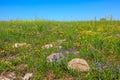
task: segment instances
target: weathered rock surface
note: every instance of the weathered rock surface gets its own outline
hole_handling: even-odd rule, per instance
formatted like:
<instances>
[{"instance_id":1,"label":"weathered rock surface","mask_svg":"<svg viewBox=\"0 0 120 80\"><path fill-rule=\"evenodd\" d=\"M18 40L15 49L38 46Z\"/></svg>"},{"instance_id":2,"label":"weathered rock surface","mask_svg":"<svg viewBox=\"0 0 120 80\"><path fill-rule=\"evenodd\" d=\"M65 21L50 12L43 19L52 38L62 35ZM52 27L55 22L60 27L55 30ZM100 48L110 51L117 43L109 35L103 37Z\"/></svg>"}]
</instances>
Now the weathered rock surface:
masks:
<instances>
[{"instance_id":1,"label":"weathered rock surface","mask_svg":"<svg viewBox=\"0 0 120 80\"><path fill-rule=\"evenodd\" d=\"M33 73L26 73L23 78L21 75L19 79L18 79L16 74L15 71L9 71L7 72L3 72L0 76L0 80L31 80L32 76L33 78Z\"/></svg>"},{"instance_id":2,"label":"weathered rock surface","mask_svg":"<svg viewBox=\"0 0 120 80\"><path fill-rule=\"evenodd\" d=\"M0 77L0 80L12 80L16 79L16 75L15 72L7 72L3 73Z\"/></svg>"},{"instance_id":3,"label":"weathered rock surface","mask_svg":"<svg viewBox=\"0 0 120 80\"><path fill-rule=\"evenodd\" d=\"M0 80L12 80L4 76L0 76Z\"/></svg>"},{"instance_id":4,"label":"weathered rock surface","mask_svg":"<svg viewBox=\"0 0 120 80\"><path fill-rule=\"evenodd\" d=\"M89 71L90 68L87 62L86 61L86 60L78 58L76 58L72 59L72 60L68 62L68 68L75 70L81 71L83 71L81 72L86 71L84 72Z\"/></svg>"},{"instance_id":5,"label":"weathered rock surface","mask_svg":"<svg viewBox=\"0 0 120 80\"><path fill-rule=\"evenodd\" d=\"M28 80L33 77L33 73L26 73L24 77L23 76L22 80Z\"/></svg>"},{"instance_id":6,"label":"weathered rock surface","mask_svg":"<svg viewBox=\"0 0 120 80\"><path fill-rule=\"evenodd\" d=\"M47 60L47 62L52 62L56 60L58 60L65 57L64 56L62 53L53 53L46 58Z\"/></svg>"}]
</instances>

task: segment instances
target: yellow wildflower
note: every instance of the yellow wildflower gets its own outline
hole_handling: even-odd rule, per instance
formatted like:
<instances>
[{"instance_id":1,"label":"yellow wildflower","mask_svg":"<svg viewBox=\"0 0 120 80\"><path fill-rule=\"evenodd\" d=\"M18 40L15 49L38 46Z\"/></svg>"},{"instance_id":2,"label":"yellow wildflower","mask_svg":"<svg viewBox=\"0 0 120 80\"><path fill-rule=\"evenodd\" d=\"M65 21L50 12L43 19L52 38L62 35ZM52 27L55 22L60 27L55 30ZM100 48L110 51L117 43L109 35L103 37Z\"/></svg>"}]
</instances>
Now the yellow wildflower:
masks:
<instances>
[{"instance_id":1,"label":"yellow wildflower","mask_svg":"<svg viewBox=\"0 0 120 80\"><path fill-rule=\"evenodd\" d=\"M105 37L105 39L112 39L114 37L112 36L109 36Z\"/></svg>"},{"instance_id":2,"label":"yellow wildflower","mask_svg":"<svg viewBox=\"0 0 120 80\"><path fill-rule=\"evenodd\" d=\"M103 28L101 27L97 29L98 32L102 32L103 30Z\"/></svg>"},{"instance_id":3,"label":"yellow wildflower","mask_svg":"<svg viewBox=\"0 0 120 80\"><path fill-rule=\"evenodd\" d=\"M4 53L6 51L4 50L0 50L0 53Z\"/></svg>"},{"instance_id":4,"label":"yellow wildflower","mask_svg":"<svg viewBox=\"0 0 120 80\"><path fill-rule=\"evenodd\" d=\"M109 40L113 40L120 39L116 36L111 36L113 35L105 37L105 39Z\"/></svg>"},{"instance_id":5,"label":"yellow wildflower","mask_svg":"<svg viewBox=\"0 0 120 80\"><path fill-rule=\"evenodd\" d=\"M36 49L35 52L40 52L40 50L38 49Z\"/></svg>"},{"instance_id":6,"label":"yellow wildflower","mask_svg":"<svg viewBox=\"0 0 120 80\"><path fill-rule=\"evenodd\" d=\"M64 32L59 32L60 34L64 34Z\"/></svg>"},{"instance_id":7,"label":"yellow wildflower","mask_svg":"<svg viewBox=\"0 0 120 80\"><path fill-rule=\"evenodd\" d=\"M98 32L88 31L81 31L80 34L85 35L94 35L98 34Z\"/></svg>"},{"instance_id":8,"label":"yellow wildflower","mask_svg":"<svg viewBox=\"0 0 120 80\"><path fill-rule=\"evenodd\" d=\"M79 42L75 42L77 43L73 43L73 46L77 47L81 47L81 43Z\"/></svg>"}]
</instances>

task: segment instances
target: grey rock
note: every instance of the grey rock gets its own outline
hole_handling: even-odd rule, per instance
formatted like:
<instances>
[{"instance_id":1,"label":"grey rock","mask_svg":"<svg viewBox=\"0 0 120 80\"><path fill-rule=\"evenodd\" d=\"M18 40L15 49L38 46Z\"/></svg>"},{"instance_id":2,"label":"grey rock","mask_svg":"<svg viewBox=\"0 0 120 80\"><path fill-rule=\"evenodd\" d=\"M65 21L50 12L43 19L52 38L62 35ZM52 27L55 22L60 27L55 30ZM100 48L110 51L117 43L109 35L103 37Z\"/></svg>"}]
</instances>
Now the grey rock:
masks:
<instances>
[{"instance_id":1,"label":"grey rock","mask_svg":"<svg viewBox=\"0 0 120 80\"><path fill-rule=\"evenodd\" d=\"M85 72L90 70L90 68L87 62L85 61L87 60L76 58L72 59L72 60L68 62L68 68L71 69L79 71L83 71L81 72L85 71Z\"/></svg>"}]
</instances>

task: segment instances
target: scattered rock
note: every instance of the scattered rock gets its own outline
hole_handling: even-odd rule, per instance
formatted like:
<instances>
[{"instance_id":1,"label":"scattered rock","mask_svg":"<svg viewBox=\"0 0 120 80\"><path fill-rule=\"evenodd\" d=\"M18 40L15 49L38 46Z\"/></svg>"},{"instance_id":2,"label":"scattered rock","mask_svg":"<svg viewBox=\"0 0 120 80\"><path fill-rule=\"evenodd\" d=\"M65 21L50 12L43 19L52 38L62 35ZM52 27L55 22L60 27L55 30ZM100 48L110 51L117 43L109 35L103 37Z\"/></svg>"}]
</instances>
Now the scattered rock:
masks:
<instances>
[{"instance_id":1,"label":"scattered rock","mask_svg":"<svg viewBox=\"0 0 120 80\"><path fill-rule=\"evenodd\" d=\"M12 72L8 71L10 72L6 72L2 73L1 77L0 75L0 80L12 80L16 79L16 75L14 71Z\"/></svg>"},{"instance_id":2,"label":"scattered rock","mask_svg":"<svg viewBox=\"0 0 120 80\"><path fill-rule=\"evenodd\" d=\"M24 77L23 76L22 80L31 80L29 79L33 77L33 73L26 73Z\"/></svg>"},{"instance_id":3,"label":"scattered rock","mask_svg":"<svg viewBox=\"0 0 120 80\"><path fill-rule=\"evenodd\" d=\"M53 53L46 58L47 60L47 62L52 62L56 60L58 60L65 57L64 56L62 53Z\"/></svg>"},{"instance_id":4,"label":"scattered rock","mask_svg":"<svg viewBox=\"0 0 120 80\"><path fill-rule=\"evenodd\" d=\"M0 80L12 80L4 76L0 76Z\"/></svg>"},{"instance_id":5,"label":"scattered rock","mask_svg":"<svg viewBox=\"0 0 120 80\"><path fill-rule=\"evenodd\" d=\"M16 76L15 72L6 72L5 75L7 78L14 79L16 78Z\"/></svg>"},{"instance_id":6,"label":"scattered rock","mask_svg":"<svg viewBox=\"0 0 120 80\"><path fill-rule=\"evenodd\" d=\"M61 49L63 47L61 46L56 46L57 49Z\"/></svg>"},{"instance_id":7,"label":"scattered rock","mask_svg":"<svg viewBox=\"0 0 120 80\"><path fill-rule=\"evenodd\" d=\"M68 68L75 70L81 71L83 71L81 72L86 71L84 72L89 71L90 68L87 62L85 61L87 60L76 58L74 59L72 59L72 60L68 62Z\"/></svg>"},{"instance_id":8,"label":"scattered rock","mask_svg":"<svg viewBox=\"0 0 120 80\"><path fill-rule=\"evenodd\" d=\"M16 74L15 71L9 71L7 72L3 72L0 76L0 80L17 80ZM31 73L26 73L24 77L23 78L22 76L20 80L30 80L33 76L33 74Z\"/></svg>"},{"instance_id":9,"label":"scattered rock","mask_svg":"<svg viewBox=\"0 0 120 80\"><path fill-rule=\"evenodd\" d=\"M53 47L53 44L47 44L41 47L44 49L48 49Z\"/></svg>"},{"instance_id":10,"label":"scattered rock","mask_svg":"<svg viewBox=\"0 0 120 80\"><path fill-rule=\"evenodd\" d=\"M22 47L28 45L27 43L15 43L13 46L13 48L17 48Z\"/></svg>"}]
</instances>

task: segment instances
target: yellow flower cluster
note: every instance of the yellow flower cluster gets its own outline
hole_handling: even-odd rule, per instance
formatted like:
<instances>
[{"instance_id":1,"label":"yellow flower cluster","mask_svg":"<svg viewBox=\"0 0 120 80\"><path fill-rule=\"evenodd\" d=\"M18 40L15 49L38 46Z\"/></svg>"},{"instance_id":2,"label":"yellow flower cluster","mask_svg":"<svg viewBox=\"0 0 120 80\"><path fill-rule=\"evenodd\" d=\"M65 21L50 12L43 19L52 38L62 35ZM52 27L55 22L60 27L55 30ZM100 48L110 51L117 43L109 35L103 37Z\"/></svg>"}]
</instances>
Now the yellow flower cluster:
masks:
<instances>
[{"instance_id":1,"label":"yellow flower cluster","mask_svg":"<svg viewBox=\"0 0 120 80\"><path fill-rule=\"evenodd\" d=\"M28 44L22 47L22 48L26 49L30 49L32 47L30 46L32 45Z\"/></svg>"},{"instance_id":2,"label":"yellow flower cluster","mask_svg":"<svg viewBox=\"0 0 120 80\"><path fill-rule=\"evenodd\" d=\"M79 33L77 36L78 39L81 39L81 35Z\"/></svg>"},{"instance_id":3,"label":"yellow flower cluster","mask_svg":"<svg viewBox=\"0 0 120 80\"><path fill-rule=\"evenodd\" d=\"M116 30L120 31L120 26L119 26L115 28L118 29Z\"/></svg>"},{"instance_id":4,"label":"yellow flower cluster","mask_svg":"<svg viewBox=\"0 0 120 80\"><path fill-rule=\"evenodd\" d=\"M10 32L15 32L17 30L13 28L8 28L7 31Z\"/></svg>"},{"instance_id":5,"label":"yellow flower cluster","mask_svg":"<svg viewBox=\"0 0 120 80\"><path fill-rule=\"evenodd\" d=\"M106 37L104 38L106 39L113 39L113 36L108 36Z\"/></svg>"},{"instance_id":6,"label":"yellow flower cluster","mask_svg":"<svg viewBox=\"0 0 120 80\"><path fill-rule=\"evenodd\" d=\"M83 35L94 35L99 34L99 32L87 31L81 31L80 34Z\"/></svg>"},{"instance_id":7,"label":"yellow flower cluster","mask_svg":"<svg viewBox=\"0 0 120 80\"><path fill-rule=\"evenodd\" d=\"M40 52L40 49L35 49L35 52Z\"/></svg>"},{"instance_id":8,"label":"yellow flower cluster","mask_svg":"<svg viewBox=\"0 0 120 80\"><path fill-rule=\"evenodd\" d=\"M4 50L0 50L0 53L4 53L6 51Z\"/></svg>"},{"instance_id":9,"label":"yellow flower cluster","mask_svg":"<svg viewBox=\"0 0 120 80\"><path fill-rule=\"evenodd\" d=\"M57 30L58 26L52 26L51 31L53 31Z\"/></svg>"},{"instance_id":10,"label":"yellow flower cluster","mask_svg":"<svg viewBox=\"0 0 120 80\"><path fill-rule=\"evenodd\" d=\"M96 30L99 32L101 32L105 30L101 27L100 27Z\"/></svg>"},{"instance_id":11,"label":"yellow flower cluster","mask_svg":"<svg viewBox=\"0 0 120 80\"><path fill-rule=\"evenodd\" d=\"M27 34L30 36L32 36L40 33L36 32L38 33L35 32L31 32Z\"/></svg>"},{"instance_id":12,"label":"yellow flower cluster","mask_svg":"<svg viewBox=\"0 0 120 80\"><path fill-rule=\"evenodd\" d=\"M113 35L105 37L105 39L110 40L115 40L119 38L116 36L111 36Z\"/></svg>"},{"instance_id":13,"label":"yellow flower cluster","mask_svg":"<svg viewBox=\"0 0 120 80\"><path fill-rule=\"evenodd\" d=\"M72 46L77 47L81 47L81 43L79 42L77 42L72 44L74 45Z\"/></svg>"},{"instance_id":14,"label":"yellow flower cluster","mask_svg":"<svg viewBox=\"0 0 120 80\"><path fill-rule=\"evenodd\" d=\"M60 35L59 35L62 39L64 36L64 32L59 32Z\"/></svg>"},{"instance_id":15,"label":"yellow flower cluster","mask_svg":"<svg viewBox=\"0 0 120 80\"><path fill-rule=\"evenodd\" d=\"M61 32L58 33L63 34L65 33L61 31Z\"/></svg>"}]
</instances>

